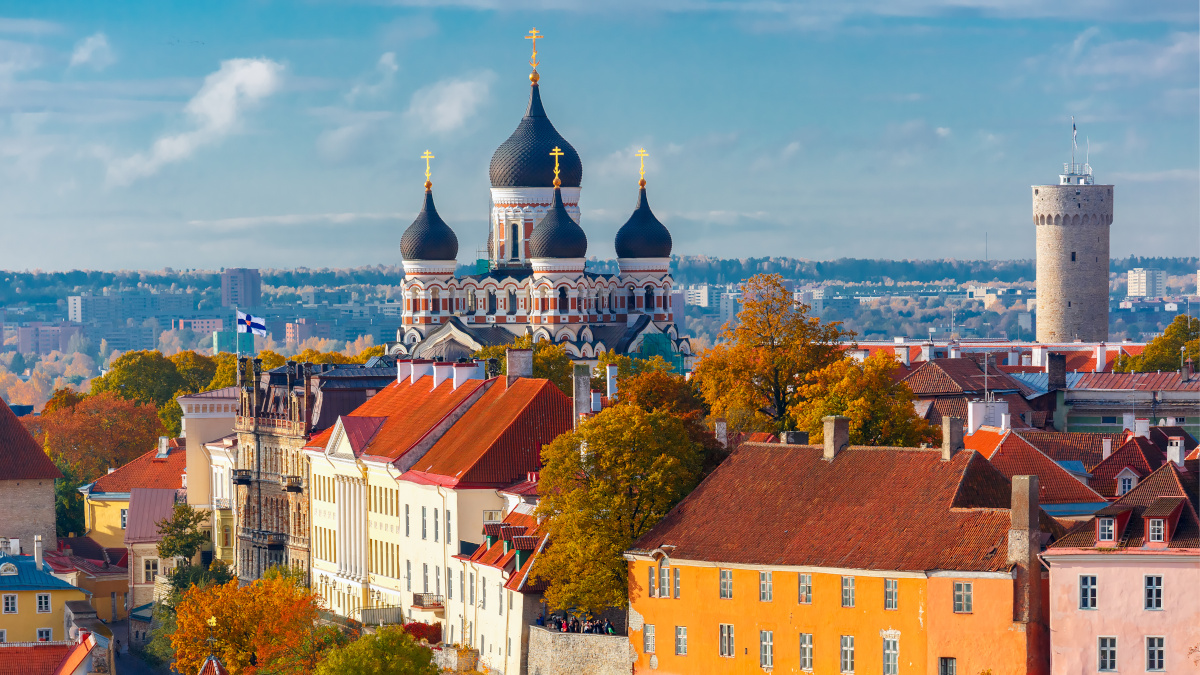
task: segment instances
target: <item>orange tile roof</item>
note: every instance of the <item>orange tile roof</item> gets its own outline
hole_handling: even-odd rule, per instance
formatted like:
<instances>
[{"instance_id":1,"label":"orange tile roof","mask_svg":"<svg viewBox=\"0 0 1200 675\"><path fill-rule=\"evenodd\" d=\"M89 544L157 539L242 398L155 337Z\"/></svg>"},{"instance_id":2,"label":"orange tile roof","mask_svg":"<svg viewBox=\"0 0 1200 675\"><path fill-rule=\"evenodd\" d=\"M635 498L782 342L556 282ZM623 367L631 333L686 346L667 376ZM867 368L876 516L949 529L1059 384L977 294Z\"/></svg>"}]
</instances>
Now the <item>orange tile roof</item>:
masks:
<instances>
[{"instance_id":1,"label":"orange tile roof","mask_svg":"<svg viewBox=\"0 0 1200 675\"><path fill-rule=\"evenodd\" d=\"M1116 476L1126 468L1132 469L1140 478L1148 475L1161 466L1166 460L1165 454L1147 438L1138 436L1130 436L1128 440L1091 470L1093 476L1090 482L1093 489L1111 499L1117 497Z\"/></svg>"},{"instance_id":2,"label":"orange tile roof","mask_svg":"<svg viewBox=\"0 0 1200 675\"><path fill-rule=\"evenodd\" d=\"M363 449L361 453L386 458L393 461L400 458L440 422L486 383L481 380L467 380L455 390L452 380L445 380L434 389L432 376L425 375L413 383L409 380L394 382L350 413L349 417L379 417L387 418Z\"/></svg>"},{"instance_id":3,"label":"orange tile roof","mask_svg":"<svg viewBox=\"0 0 1200 675\"><path fill-rule=\"evenodd\" d=\"M1039 504L1072 504L1106 502L1105 497L1086 485L1056 462L1045 455L1018 435L1008 433L997 450L989 457L989 461L1009 479L1018 475L1037 475L1039 479Z\"/></svg>"},{"instance_id":4,"label":"orange tile roof","mask_svg":"<svg viewBox=\"0 0 1200 675\"><path fill-rule=\"evenodd\" d=\"M1185 503L1179 521L1171 533L1167 548L1200 548L1200 515L1196 512L1200 498L1200 461L1190 460L1180 467L1171 462L1165 462L1141 481L1130 491L1100 512L1101 516L1108 514L1113 510L1134 510L1133 514L1127 522L1123 531L1116 534L1116 548L1141 548L1144 544L1144 526L1143 519L1148 511L1153 514L1163 497L1181 497ZM1095 535L1096 527L1094 518L1079 524L1058 541L1051 545L1049 549L1080 548L1093 548L1096 544Z\"/></svg>"},{"instance_id":5,"label":"orange tile roof","mask_svg":"<svg viewBox=\"0 0 1200 675\"><path fill-rule=\"evenodd\" d=\"M23 675L47 675L54 672L73 647L67 642L46 642L44 643L0 643L0 674Z\"/></svg>"},{"instance_id":6,"label":"orange tile roof","mask_svg":"<svg viewBox=\"0 0 1200 675\"><path fill-rule=\"evenodd\" d=\"M1010 432L1000 430L1000 428L986 425L981 427L971 434L964 436L964 446L969 450L980 452L986 458L990 460L993 453L999 449L1001 443Z\"/></svg>"},{"instance_id":7,"label":"orange tile roof","mask_svg":"<svg viewBox=\"0 0 1200 675\"><path fill-rule=\"evenodd\" d=\"M63 476L50 458L4 401L0 399L0 480L39 479L57 479Z\"/></svg>"},{"instance_id":8,"label":"orange tile roof","mask_svg":"<svg viewBox=\"0 0 1200 675\"><path fill-rule=\"evenodd\" d=\"M85 660L97 643L96 639L92 633L88 632L85 634L81 635L81 639L74 644L53 672L53 675L70 675L83 664Z\"/></svg>"},{"instance_id":9,"label":"orange tile roof","mask_svg":"<svg viewBox=\"0 0 1200 675\"><path fill-rule=\"evenodd\" d=\"M182 475L186 472L186 454L182 438L170 440L166 458L157 458L157 448L148 452L96 480L92 485L91 492L129 493L133 488L147 488L178 489L183 487Z\"/></svg>"},{"instance_id":10,"label":"orange tile roof","mask_svg":"<svg viewBox=\"0 0 1200 675\"><path fill-rule=\"evenodd\" d=\"M505 585L507 589L520 592L540 592L544 589L542 584L534 583L529 578L529 573L538 554L546 544L546 533L532 513L522 513L515 509L503 518L502 525L515 527L521 535L511 537L514 543L519 539L524 539L521 543L529 547L532 552L520 567L516 567L516 547L510 544L507 554L504 550L504 540L499 537L491 547L481 546L467 559L472 562L508 571L509 575ZM496 530L502 531L503 527Z\"/></svg>"},{"instance_id":11,"label":"orange tile roof","mask_svg":"<svg viewBox=\"0 0 1200 675\"><path fill-rule=\"evenodd\" d=\"M1089 473L1103 460L1103 441L1106 437L1111 440L1111 449L1118 449L1124 440L1125 433L1111 433L1065 432L1021 429L1015 432L1056 462L1067 461L1080 461Z\"/></svg>"}]
</instances>

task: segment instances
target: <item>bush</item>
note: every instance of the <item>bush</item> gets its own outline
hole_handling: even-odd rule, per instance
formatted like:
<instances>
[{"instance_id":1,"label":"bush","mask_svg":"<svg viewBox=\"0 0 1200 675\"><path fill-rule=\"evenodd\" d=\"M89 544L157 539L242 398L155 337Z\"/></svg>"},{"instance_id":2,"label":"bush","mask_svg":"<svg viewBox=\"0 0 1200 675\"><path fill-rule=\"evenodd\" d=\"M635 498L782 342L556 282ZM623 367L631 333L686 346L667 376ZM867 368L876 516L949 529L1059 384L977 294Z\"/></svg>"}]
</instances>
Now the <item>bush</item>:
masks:
<instances>
[{"instance_id":1,"label":"bush","mask_svg":"<svg viewBox=\"0 0 1200 675\"><path fill-rule=\"evenodd\" d=\"M403 630L410 635L417 641L424 639L430 644L439 644L442 640L442 628L440 624L427 624L419 622L412 622L402 625Z\"/></svg>"}]
</instances>

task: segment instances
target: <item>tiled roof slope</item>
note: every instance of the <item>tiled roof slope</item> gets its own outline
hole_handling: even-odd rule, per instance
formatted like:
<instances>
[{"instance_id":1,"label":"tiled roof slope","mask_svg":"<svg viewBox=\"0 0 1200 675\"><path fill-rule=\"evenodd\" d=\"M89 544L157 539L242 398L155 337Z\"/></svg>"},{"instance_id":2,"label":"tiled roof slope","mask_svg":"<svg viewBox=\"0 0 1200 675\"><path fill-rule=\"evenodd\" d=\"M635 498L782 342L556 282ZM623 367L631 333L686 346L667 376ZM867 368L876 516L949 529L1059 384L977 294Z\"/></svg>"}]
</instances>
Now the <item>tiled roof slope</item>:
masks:
<instances>
[{"instance_id":1,"label":"tiled roof slope","mask_svg":"<svg viewBox=\"0 0 1200 675\"><path fill-rule=\"evenodd\" d=\"M534 582L529 573L532 568L538 552L542 550L547 535L533 515L531 505L521 505L506 515L500 525L512 528L506 531L505 527L496 528L502 535L491 547L481 546L467 559L472 562L508 571L509 575L505 587L510 590L521 592L541 592L545 585ZM532 552L521 567L516 566L516 549L518 545ZM504 535L510 538L509 552L504 551Z\"/></svg>"},{"instance_id":2,"label":"tiled roof slope","mask_svg":"<svg viewBox=\"0 0 1200 675\"><path fill-rule=\"evenodd\" d=\"M1109 498L1117 497L1116 476L1127 467L1133 470L1140 477L1145 477L1162 465L1166 460L1165 454L1146 437L1132 436L1106 459L1102 461L1090 471L1093 475L1090 484L1095 490Z\"/></svg>"},{"instance_id":3,"label":"tiled roof slope","mask_svg":"<svg viewBox=\"0 0 1200 675\"><path fill-rule=\"evenodd\" d=\"M390 384L344 417L386 418L365 444L355 451L393 461L400 458L442 420L486 383L480 380L467 380L455 390L452 380L445 380L434 389L432 376L426 375L419 378L415 383L408 379Z\"/></svg>"},{"instance_id":4,"label":"tiled roof slope","mask_svg":"<svg viewBox=\"0 0 1200 675\"><path fill-rule=\"evenodd\" d=\"M4 401L0 399L0 480L43 479L55 479L63 477L61 473L37 442Z\"/></svg>"},{"instance_id":5,"label":"tiled roof slope","mask_svg":"<svg viewBox=\"0 0 1200 675\"><path fill-rule=\"evenodd\" d=\"M1182 438L1183 454L1186 456L1192 451L1200 445L1194 437L1181 426L1173 426L1165 425L1163 426L1154 426L1150 428L1150 439L1163 453L1167 451L1170 438L1175 437Z\"/></svg>"},{"instance_id":6,"label":"tiled roof slope","mask_svg":"<svg viewBox=\"0 0 1200 675\"><path fill-rule=\"evenodd\" d=\"M159 541L158 523L171 517L174 508L176 491L172 489L134 488L131 492L129 507L127 528L125 532L125 540L127 544Z\"/></svg>"},{"instance_id":7,"label":"tiled roof slope","mask_svg":"<svg viewBox=\"0 0 1200 675\"><path fill-rule=\"evenodd\" d=\"M123 547L104 547L90 537L57 537L59 550L64 552L69 548L74 556L96 561L106 562L112 565L122 565L127 554L127 549Z\"/></svg>"},{"instance_id":8,"label":"tiled roof slope","mask_svg":"<svg viewBox=\"0 0 1200 675\"><path fill-rule=\"evenodd\" d=\"M1143 390L1200 391L1200 377L1193 377L1185 382L1178 371L1167 372L1143 373L1092 373L1082 375L1072 389L1134 390Z\"/></svg>"},{"instance_id":9,"label":"tiled roof slope","mask_svg":"<svg viewBox=\"0 0 1200 675\"><path fill-rule=\"evenodd\" d=\"M1112 441L1112 449L1120 448L1126 434L1122 433L1105 434L1101 433L1066 432L1030 430L1021 429L1016 433L1055 461L1080 461L1089 472L1103 460L1103 439L1107 438Z\"/></svg>"},{"instance_id":10,"label":"tiled roof slope","mask_svg":"<svg viewBox=\"0 0 1200 675\"><path fill-rule=\"evenodd\" d=\"M186 455L183 438L170 439L166 458L157 458L157 448L148 452L96 480L91 486L91 492L129 493L135 488L157 488L174 490L182 487L182 476L186 471Z\"/></svg>"},{"instance_id":11,"label":"tiled roof slope","mask_svg":"<svg viewBox=\"0 0 1200 675\"><path fill-rule=\"evenodd\" d=\"M673 544L672 558L758 565L808 565L840 568L909 571L941 570L1000 571L1009 569L1007 547L1011 487L1008 480L977 452L965 451L944 462L939 450L851 446L832 461L824 461L820 446L743 444L654 528L634 544L635 552Z\"/></svg>"},{"instance_id":12,"label":"tiled roof slope","mask_svg":"<svg viewBox=\"0 0 1200 675\"><path fill-rule=\"evenodd\" d=\"M55 672L74 646L69 642L46 642L44 643L0 643L0 675L48 675Z\"/></svg>"},{"instance_id":13,"label":"tiled roof slope","mask_svg":"<svg viewBox=\"0 0 1200 675\"><path fill-rule=\"evenodd\" d=\"M572 402L547 379L519 378L510 387L498 379L411 469L416 472L450 478L455 483L507 486L541 467L541 447L572 428Z\"/></svg>"},{"instance_id":14,"label":"tiled roof slope","mask_svg":"<svg viewBox=\"0 0 1200 675\"><path fill-rule=\"evenodd\" d=\"M968 419L968 402L980 397L972 394L954 395L921 396L922 402L928 402L929 406L925 411L924 418L939 425L942 418L946 416L964 419ZM1027 413L1033 413L1032 409L1020 394L1014 392L1005 394L997 394L995 399L1007 401L1012 425L1024 428L1023 415Z\"/></svg>"},{"instance_id":15,"label":"tiled roof slope","mask_svg":"<svg viewBox=\"0 0 1200 675\"><path fill-rule=\"evenodd\" d=\"M1140 548L1145 544L1143 519L1147 511L1155 506L1162 498L1177 497L1186 499L1178 524L1167 544L1169 548L1200 548L1200 519L1197 514L1200 485L1200 461L1188 460L1180 467L1171 462L1166 462L1111 505L1105 511L1131 508L1134 512L1129 519L1123 532L1117 533L1117 548ZM1049 547L1053 549L1076 548L1091 548L1095 546L1095 517L1071 529L1066 535Z\"/></svg>"},{"instance_id":16,"label":"tiled roof slope","mask_svg":"<svg viewBox=\"0 0 1200 675\"><path fill-rule=\"evenodd\" d=\"M1008 478L1019 475L1037 475L1039 479L1039 504L1072 504L1105 502L1105 497L1083 483L1061 466L1016 434L1009 433L990 457L989 461Z\"/></svg>"},{"instance_id":17,"label":"tiled roof slope","mask_svg":"<svg viewBox=\"0 0 1200 675\"><path fill-rule=\"evenodd\" d=\"M1020 391L1020 386L994 364L990 364L986 384L983 370L977 362L969 358L942 358L925 362L904 379L917 396L944 394L982 393L986 386L989 391Z\"/></svg>"}]
</instances>

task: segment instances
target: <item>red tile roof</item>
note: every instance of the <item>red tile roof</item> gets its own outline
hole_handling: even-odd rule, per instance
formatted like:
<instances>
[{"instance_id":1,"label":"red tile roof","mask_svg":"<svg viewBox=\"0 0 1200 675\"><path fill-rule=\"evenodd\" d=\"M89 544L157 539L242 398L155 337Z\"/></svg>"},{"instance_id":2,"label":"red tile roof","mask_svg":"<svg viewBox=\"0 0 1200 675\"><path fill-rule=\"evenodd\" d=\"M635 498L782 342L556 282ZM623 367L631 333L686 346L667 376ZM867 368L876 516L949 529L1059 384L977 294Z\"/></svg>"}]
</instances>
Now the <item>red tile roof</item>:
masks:
<instances>
[{"instance_id":1,"label":"red tile roof","mask_svg":"<svg viewBox=\"0 0 1200 675\"><path fill-rule=\"evenodd\" d=\"M1177 504L1174 500L1164 503L1163 498L1182 498L1185 503L1178 522L1167 543L1169 548L1200 549L1200 517L1197 512L1200 495L1200 462L1190 459L1181 467L1167 461L1102 512L1107 513L1118 510L1134 510L1122 532L1118 533L1116 548L1141 548L1144 544L1144 518L1147 512L1152 513ZM1051 545L1049 549L1095 548L1095 518L1079 524L1059 540Z\"/></svg>"},{"instance_id":2,"label":"red tile roof","mask_svg":"<svg viewBox=\"0 0 1200 675\"><path fill-rule=\"evenodd\" d=\"M989 461L1008 478L1019 475L1037 475L1039 479L1039 504L1069 504L1105 502L1105 497L1086 485L1068 471L1016 434L1008 433L997 450L989 457Z\"/></svg>"},{"instance_id":3,"label":"red tile roof","mask_svg":"<svg viewBox=\"0 0 1200 675\"><path fill-rule=\"evenodd\" d=\"M228 675L228 672L224 666L213 656L209 656L202 665L198 675Z\"/></svg>"},{"instance_id":4,"label":"red tile roof","mask_svg":"<svg viewBox=\"0 0 1200 675\"><path fill-rule=\"evenodd\" d=\"M1106 438L1111 440L1111 449L1118 449L1126 436L1123 432L1110 434L1096 433L1044 431L1043 430L1017 430L1017 434L1055 461L1080 461L1090 473L1103 459L1103 442Z\"/></svg>"},{"instance_id":5,"label":"red tile roof","mask_svg":"<svg viewBox=\"0 0 1200 675\"><path fill-rule=\"evenodd\" d=\"M61 478L62 474L29 432L4 401L0 399L0 480L41 479L54 479Z\"/></svg>"},{"instance_id":6,"label":"red tile roof","mask_svg":"<svg viewBox=\"0 0 1200 675\"><path fill-rule=\"evenodd\" d=\"M102 576L107 575L126 576L128 572L127 567L107 564L104 560L96 559L90 559L77 555L68 556L55 552L45 552L44 561L49 564L58 573L68 573L75 570L79 570L91 576Z\"/></svg>"},{"instance_id":7,"label":"red tile roof","mask_svg":"<svg viewBox=\"0 0 1200 675\"><path fill-rule=\"evenodd\" d=\"M1200 377L1194 377L1188 381L1183 381L1180 373L1175 371L1150 373L1085 373L1071 389L1076 390L1098 389L1139 390L1200 391Z\"/></svg>"},{"instance_id":8,"label":"red tile roof","mask_svg":"<svg viewBox=\"0 0 1200 675\"><path fill-rule=\"evenodd\" d=\"M66 642L47 642L43 643L0 643L0 675L48 675L53 673L71 650L73 645Z\"/></svg>"},{"instance_id":9,"label":"red tile roof","mask_svg":"<svg viewBox=\"0 0 1200 675\"><path fill-rule=\"evenodd\" d=\"M169 440L167 458L157 458L157 448L148 452L96 480L91 487L91 492L129 493L135 488L180 489L183 485L182 475L186 472L186 455L183 438Z\"/></svg>"},{"instance_id":10,"label":"red tile roof","mask_svg":"<svg viewBox=\"0 0 1200 675\"><path fill-rule=\"evenodd\" d=\"M1011 432L1003 431L997 427L984 425L971 434L964 436L964 448L979 452L986 458L990 460L993 453L999 449L1001 444Z\"/></svg>"},{"instance_id":11,"label":"red tile roof","mask_svg":"<svg viewBox=\"0 0 1200 675\"><path fill-rule=\"evenodd\" d=\"M176 490L170 489L133 488L129 504L127 528L125 532L125 540L127 544L159 541L158 523L170 517L174 509Z\"/></svg>"},{"instance_id":12,"label":"red tile roof","mask_svg":"<svg viewBox=\"0 0 1200 675\"><path fill-rule=\"evenodd\" d=\"M982 367L972 358L942 358L925 362L904 379L916 395L923 398L932 395L945 395L971 393L982 393L986 388L991 391L1019 391L1021 387L1015 380L1002 371L993 363L989 364L986 381Z\"/></svg>"},{"instance_id":13,"label":"red tile roof","mask_svg":"<svg viewBox=\"0 0 1200 675\"><path fill-rule=\"evenodd\" d=\"M920 571L930 570L1007 571L1007 536L1010 525L1010 482L978 453L965 451L944 462L939 450L851 446L832 461L824 461L821 447L771 444L742 444L704 482L634 545L634 551L644 553L669 544L675 547L670 555L681 559L757 565L808 565L856 569Z\"/></svg>"},{"instance_id":14,"label":"red tile roof","mask_svg":"<svg viewBox=\"0 0 1200 675\"><path fill-rule=\"evenodd\" d=\"M124 547L104 547L90 537L84 537L59 537L57 540L59 551L64 552L69 548L74 556L80 557L88 560L106 562L112 565L125 565L128 550Z\"/></svg>"},{"instance_id":15,"label":"red tile roof","mask_svg":"<svg viewBox=\"0 0 1200 675\"><path fill-rule=\"evenodd\" d=\"M507 589L519 592L541 592L545 585L535 583L528 577L537 556L544 546L547 534L527 507L519 507L509 513L499 525L490 529L501 533L506 527L514 527L508 552L504 552L504 538L498 538L492 546L481 546L467 559L472 562L508 571L508 577L505 585ZM518 569L516 565L517 549L533 551ZM499 536L492 532L485 525L485 533L495 536Z\"/></svg>"},{"instance_id":16,"label":"red tile roof","mask_svg":"<svg viewBox=\"0 0 1200 675\"><path fill-rule=\"evenodd\" d=\"M1132 436L1106 459L1102 461L1090 471L1093 475L1090 484L1096 491L1111 499L1117 497L1116 476L1126 468L1132 469L1140 478L1147 476L1162 465L1166 459L1165 454L1146 437Z\"/></svg>"}]
</instances>

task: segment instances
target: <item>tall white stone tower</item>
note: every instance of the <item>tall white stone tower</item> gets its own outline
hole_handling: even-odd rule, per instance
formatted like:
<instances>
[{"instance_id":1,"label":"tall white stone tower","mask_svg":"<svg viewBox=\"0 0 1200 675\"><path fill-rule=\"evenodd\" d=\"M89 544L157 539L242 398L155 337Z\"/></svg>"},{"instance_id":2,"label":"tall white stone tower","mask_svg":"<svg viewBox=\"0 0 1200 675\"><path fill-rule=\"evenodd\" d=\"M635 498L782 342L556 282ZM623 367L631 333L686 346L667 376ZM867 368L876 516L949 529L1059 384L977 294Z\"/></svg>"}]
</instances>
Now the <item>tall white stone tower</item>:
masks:
<instances>
[{"instance_id":1,"label":"tall white stone tower","mask_svg":"<svg viewBox=\"0 0 1200 675\"><path fill-rule=\"evenodd\" d=\"M1074 341L1099 342L1108 339L1109 285L1109 236L1113 215L1113 185L1095 185L1090 163L1077 164L1073 162L1065 165L1058 185L1032 186L1033 221L1036 227L1037 341L1045 343Z\"/></svg>"}]
</instances>

